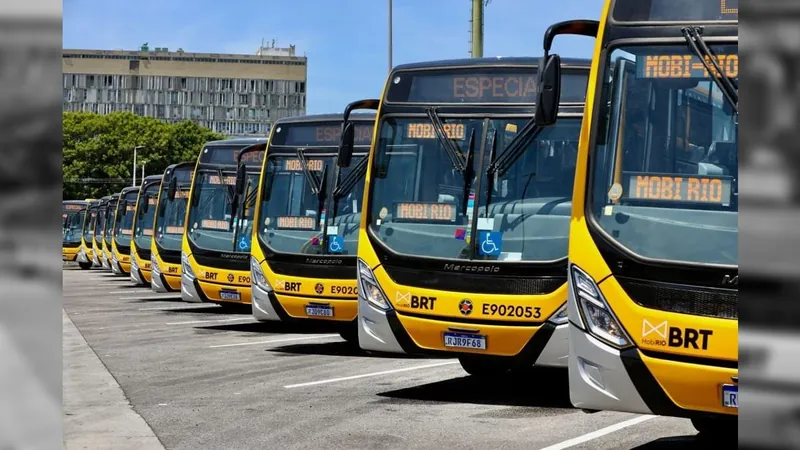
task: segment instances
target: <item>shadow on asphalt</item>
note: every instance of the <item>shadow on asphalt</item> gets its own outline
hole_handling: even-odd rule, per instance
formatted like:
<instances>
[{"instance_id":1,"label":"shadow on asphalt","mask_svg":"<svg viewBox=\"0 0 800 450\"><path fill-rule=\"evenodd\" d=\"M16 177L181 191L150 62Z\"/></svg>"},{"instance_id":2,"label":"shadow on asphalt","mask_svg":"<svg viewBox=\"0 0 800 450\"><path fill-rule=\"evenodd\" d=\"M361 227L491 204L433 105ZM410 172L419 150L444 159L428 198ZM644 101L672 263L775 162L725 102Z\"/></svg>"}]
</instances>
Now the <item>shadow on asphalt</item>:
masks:
<instances>
[{"instance_id":1,"label":"shadow on asphalt","mask_svg":"<svg viewBox=\"0 0 800 450\"><path fill-rule=\"evenodd\" d=\"M563 409L568 411L559 411L554 414L570 413L575 411L569 400L568 382L566 369L530 368L512 374L491 378L467 376L376 394L384 398L383 403L394 404L429 402L460 403Z\"/></svg>"},{"instance_id":2,"label":"shadow on asphalt","mask_svg":"<svg viewBox=\"0 0 800 450\"><path fill-rule=\"evenodd\" d=\"M695 435L677 436L661 438L653 441L633 448L632 450L660 450L683 449L705 449L722 446L725 448L738 448L737 437L737 433L733 432L733 436L711 436Z\"/></svg>"},{"instance_id":3,"label":"shadow on asphalt","mask_svg":"<svg viewBox=\"0 0 800 450\"><path fill-rule=\"evenodd\" d=\"M198 326L197 329L210 330L240 332L247 332L263 334L303 334L338 333L338 329L334 327L323 324L295 324L279 322L269 323L255 322L257 323L225 324L209 326ZM181 310L174 313L179 313L186 310Z\"/></svg>"},{"instance_id":4,"label":"shadow on asphalt","mask_svg":"<svg viewBox=\"0 0 800 450\"><path fill-rule=\"evenodd\" d=\"M296 344L268 349L267 351L286 354L303 355L338 356L387 359L445 359L438 356L426 356L367 352L361 349L357 346L344 341L337 342Z\"/></svg>"}]
</instances>

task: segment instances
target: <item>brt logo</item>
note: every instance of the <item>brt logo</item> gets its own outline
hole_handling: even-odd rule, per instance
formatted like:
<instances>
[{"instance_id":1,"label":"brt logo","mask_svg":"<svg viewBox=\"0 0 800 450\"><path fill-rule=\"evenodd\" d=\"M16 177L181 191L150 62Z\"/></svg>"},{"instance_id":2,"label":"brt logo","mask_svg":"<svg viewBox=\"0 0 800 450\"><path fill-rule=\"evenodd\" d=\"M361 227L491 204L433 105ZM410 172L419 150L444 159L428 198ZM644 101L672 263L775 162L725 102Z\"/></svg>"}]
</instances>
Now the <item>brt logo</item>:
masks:
<instances>
[{"instance_id":1,"label":"brt logo","mask_svg":"<svg viewBox=\"0 0 800 450\"><path fill-rule=\"evenodd\" d=\"M668 322L664 321L655 325L646 319L643 319L642 339L641 343L649 345L666 346L677 348L691 348L701 350L708 350L709 337L713 335L713 330L673 327L668 326Z\"/></svg>"}]
</instances>

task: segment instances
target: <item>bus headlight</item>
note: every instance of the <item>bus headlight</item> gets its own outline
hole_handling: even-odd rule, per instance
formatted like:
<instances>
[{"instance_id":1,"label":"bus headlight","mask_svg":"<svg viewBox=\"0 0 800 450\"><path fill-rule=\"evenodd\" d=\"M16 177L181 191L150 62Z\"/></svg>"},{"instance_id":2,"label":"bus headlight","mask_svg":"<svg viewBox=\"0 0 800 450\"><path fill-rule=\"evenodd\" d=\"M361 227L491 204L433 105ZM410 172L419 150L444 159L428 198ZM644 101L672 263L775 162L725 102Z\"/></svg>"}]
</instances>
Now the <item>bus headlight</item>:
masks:
<instances>
[{"instance_id":1,"label":"bus headlight","mask_svg":"<svg viewBox=\"0 0 800 450\"><path fill-rule=\"evenodd\" d=\"M151 267L151 271L155 273L160 273L160 267L158 266L157 259L155 255L151 255L151 261L150 259Z\"/></svg>"},{"instance_id":2,"label":"bus headlight","mask_svg":"<svg viewBox=\"0 0 800 450\"><path fill-rule=\"evenodd\" d=\"M259 287L267 292L272 292L273 290L271 286L265 276L263 272L260 264L255 257L251 256L251 276L254 283Z\"/></svg>"},{"instance_id":3,"label":"bus headlight","mask_svg":"<svg viewBox=\"0 0 800 450\"><path fill-rule=\"evenodd\" d=\"M602 341L618 349L629 347L631 343L618 321L614 316L603 297L597 284L583 271L573 265L571 269L571 274L576 297L583 320L589 332Z\"/></svg>"},{"instance_id":4,"label":"bus headlight","mask_svg":"<svg viewBox=\"0 0 800 450\"><path fill-rule=\"evenodd\" d=\"M120 262L119 261L118 253L117 253L116 249L112 249L112 261L116 263Z\"/></svg>"},{"instance_id":5,"label":"bus headlight","mask_svg":"<svg viewBox=\"0 0 800 450\"><path fill-rule=\"evenodd\" d=\"M135 257L132 253L131 260L131 264L132 270L138 270L139 268L136 256Z\"/></svg>"},{"instance_id":6,"label":"bus headlight","mask_svg":"<svg viewBox=\"0 0 800 450\"><path fill-rule=\"evenodd\" d=\"M182 259L181 257L182 264L182 268L183 274L187 275L188 277L193 279L196 278L190 263L189 261L189 257L185 254L182 253Z\"/></svg>"},{"instance_id":7,"label":"bus headlight","mask_svg":"<svg viewBox=\"0 0 800 450\"><path fill-rule=\"evenodd\" d=\"M568 313L567 304L566 302L547 320L550 322L557 325L561 325L567 323L568 319Z\"/></svg>"},{"instance_id":8,"label":"bus headlight","mask_svg":"<svg viewBox=\"0 0 800 450\"><path fill-rule=\"evenodd\" d=\"M363 260L358 259L357 281L358 283L358 294L367 300L370 304L379 309L387 311L392 308L391 305L376 281L373 272Z\"/></svg>"}]
</instances>

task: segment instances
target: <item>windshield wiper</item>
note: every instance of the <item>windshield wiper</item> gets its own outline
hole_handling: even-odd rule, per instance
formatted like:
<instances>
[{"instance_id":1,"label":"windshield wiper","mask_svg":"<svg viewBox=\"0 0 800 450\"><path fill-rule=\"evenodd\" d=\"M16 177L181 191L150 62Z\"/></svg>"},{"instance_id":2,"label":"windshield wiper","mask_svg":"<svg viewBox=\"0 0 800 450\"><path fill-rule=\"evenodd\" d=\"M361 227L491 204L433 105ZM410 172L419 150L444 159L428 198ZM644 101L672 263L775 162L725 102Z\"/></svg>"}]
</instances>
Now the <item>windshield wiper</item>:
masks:
<instances>
[{"instance_id":1,"label":"windshield wiper","mask_svg":"<svg viewBox=\"0 0 800 450\"><path fill-rule=\"evenodd\" d=\"M310 171L306 157L303 149L297 149L297 156L301 166L303 172L306 179L310 186L312 193L319 196L322 189L321 183L323 183L318 179L317 179L315 174ZM325 174L325 170L323 170L323 178Z\"/></svg>"},{"instance_id":2,"label":"windshield wiper","mask_svg":"<svg viewBox=\"0 0 800 450\"><path fill-rule=\"evenodd\" d=\"M492 193L494 186L495 178L494 174L487 171L487 180L486 211L486 217L488 217L488 207L491 203L492 197ZM492 141L489 158L489 161L494 161L496 153L497 145L497 140L498 134L496 128L493 129Z\"/></svg>"},{"instance_id":3,"label":"windshield wiper","mask_svg":"<svg viewBox=\"0 0 800 450\"><path fill-rule=\"evenodd\" d=\"M474 168L473 161L474 157L475 135L475 129L473 128L471 132L469 141L468 142L468 149L466 157L466 167L464 171L464 185L462 201L462 214L467 215L468 202L472 184L472 180L474 176Z\"/></svg>"},{"instance_id":4,"label":"windshield wiper","mask_svg":"<svg viewBox=\"0 0 800 450\"><path fill-rule=\"evenodd\" d=\"M444 148L454 168L461 173L465 173L467 161L456 144L452 140L447 137L443 124L434 107L429 107L426 111L435 133L438 139Z\"/></svg>"},{"instance_id":5,"label":"windshield wiper","mask_svg":"<svg viewBox=\"0 0 800 450\"><path fill-rule=\"evenodd\" d=\"M517 160L524 152L530 143L537 138L544 128L537 125L534 118L531 118L523 127L522 129L514 138L500 155L492 161L487 170L487 175L491 177L495 174L502 176Z\"/></svg>"},{"instance_id":6,"label":"windshield wiper","mask_svg":"<svg viewBox=\"0 0 800 450\"><path fill-rule=\"evenodd\" d=\"M686 27L681 29L684 37L693 53L698 57L711 78L713 79L733 108L738 116L738 87L736 87L731 79L721 68L715 56L704 40L701 35L703 29L696 27Z\"/></svg>"},{"instance_id":7,"label":"windshield wiper","mask_svg":"<svg viewBox=\"0 0 800 450\"><path fill-rule=\"evenodd\" d=\"M364 157L358 161L345 178L340 181L334 189L333 194L334 200L338 200L348 194L365 175L368 164L368 158Z\"/></svg>"}]
</instances>

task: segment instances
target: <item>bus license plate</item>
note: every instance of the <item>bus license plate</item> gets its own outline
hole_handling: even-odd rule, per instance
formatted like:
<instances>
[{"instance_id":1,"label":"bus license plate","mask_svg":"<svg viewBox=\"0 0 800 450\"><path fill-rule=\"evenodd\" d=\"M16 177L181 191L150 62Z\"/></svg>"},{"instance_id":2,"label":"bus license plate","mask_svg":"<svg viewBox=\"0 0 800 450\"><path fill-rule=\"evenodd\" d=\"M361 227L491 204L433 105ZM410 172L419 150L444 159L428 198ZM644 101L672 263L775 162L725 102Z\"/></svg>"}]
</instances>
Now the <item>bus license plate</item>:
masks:
<instances>
[{"instance_id":1,"label":"bus license plate","mask_svg":"<svg viewBox=\"0 0 800 450\"><path fill-rule=\"evenodd\" d=\"M450 333L446 332L444 335L444 343L445 347L475 349L486 350L486 336L470 334Z\"/></svg>"},{"instance_id":2,"label":"bus license plate","mask_svg":"<svg viewBox=\"0 0 800 450\"><path fill-rule=\"evenodd\" d=\"M722 385L723 402L723 406L738 409L738 385Z\"/></svg>"},{"instance_id":3,"label":"bus license plate","mask_svg":"<svg viewBox=\"0 0 800 450\"><path fill-rule=\"evenodd\" d=\"M333 317L334 315L333 308L329 306L319 305L307 305L305 308L307 316L324 317Z\"/></svg>"},{"instance_id":4,"label":"bus license plate","mask_svg":"<svg viewBox=\"0 0 800 450\"><path fill-rule=\"evenodd\" d=\"M233 291L220 291L220 298L223 300L231 300L238 301L240 300L240 296L239 292Z\"/></svg>"}]
</instances>

